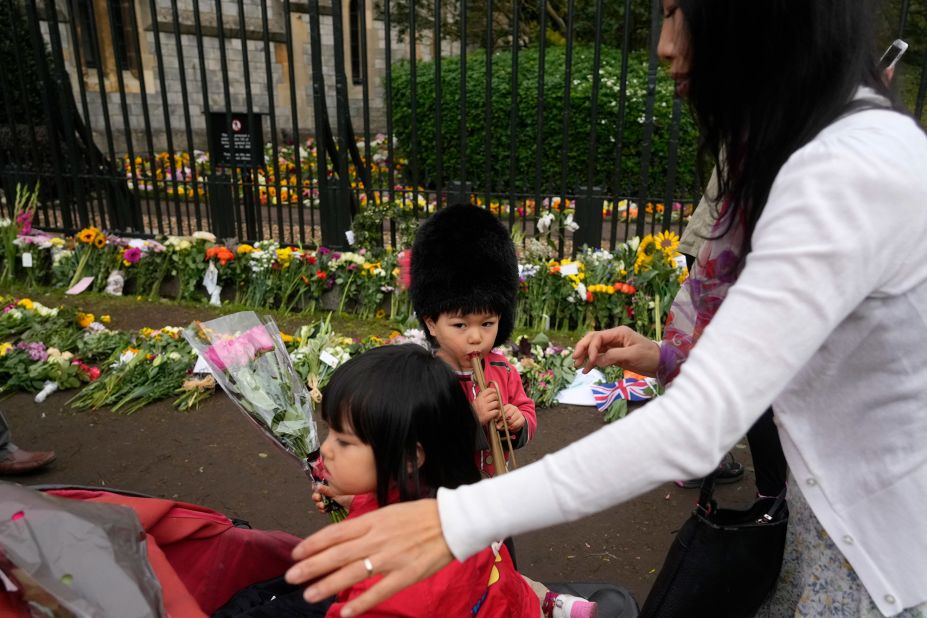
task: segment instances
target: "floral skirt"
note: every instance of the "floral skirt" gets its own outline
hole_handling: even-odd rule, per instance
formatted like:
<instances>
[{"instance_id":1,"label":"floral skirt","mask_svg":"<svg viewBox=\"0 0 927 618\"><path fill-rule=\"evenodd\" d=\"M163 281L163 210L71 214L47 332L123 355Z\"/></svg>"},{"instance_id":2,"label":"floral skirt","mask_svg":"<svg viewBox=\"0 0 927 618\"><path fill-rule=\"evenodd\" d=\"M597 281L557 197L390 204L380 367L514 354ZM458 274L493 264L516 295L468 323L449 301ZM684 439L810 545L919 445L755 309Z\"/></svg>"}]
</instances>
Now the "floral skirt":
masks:
<instances>
[{"instance_id":1,"label":"floral skirt","mask_svg":"<svg viewBox=\"0 0 927 618\"><path fill-rule=\"evenodd\" d=\"M755 616L761 618L798 618L828 616L858 616L864 618L878 618L882 616L853 569L823 528L798 489L788 493L789 521L783 565L775 592ZM927 603L905 610L896 616L900 618L927 618ZM795 480L790 477L790 487L797 487Z\"/></svg>"}]
</instances>

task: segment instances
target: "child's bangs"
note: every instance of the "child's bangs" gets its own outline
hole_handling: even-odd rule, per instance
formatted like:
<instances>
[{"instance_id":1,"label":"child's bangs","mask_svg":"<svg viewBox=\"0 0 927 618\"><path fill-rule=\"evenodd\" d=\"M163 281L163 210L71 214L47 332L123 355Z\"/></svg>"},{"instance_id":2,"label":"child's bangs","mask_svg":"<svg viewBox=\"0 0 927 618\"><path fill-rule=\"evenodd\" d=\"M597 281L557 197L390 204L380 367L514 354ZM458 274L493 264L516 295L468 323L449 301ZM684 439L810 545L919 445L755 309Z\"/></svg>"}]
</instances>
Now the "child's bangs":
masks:
<instances>
[{"instance_id":1,"label":"child's bangs","mask_svg":"<svg viewBox=\"0 0 927 618\"><path fill-rule=\"evenodd\" d=\"M373 381L340 380L334 379L338 376L337 372L325 390L322 401L321 412L322 419L328 424L330 428L340 433L347 433L347 429L365 443L371 443L367 435L370 424L368 419L371 412L371 406L376 405L377 395L372 385Z\"/></svg>"}]
</instances>

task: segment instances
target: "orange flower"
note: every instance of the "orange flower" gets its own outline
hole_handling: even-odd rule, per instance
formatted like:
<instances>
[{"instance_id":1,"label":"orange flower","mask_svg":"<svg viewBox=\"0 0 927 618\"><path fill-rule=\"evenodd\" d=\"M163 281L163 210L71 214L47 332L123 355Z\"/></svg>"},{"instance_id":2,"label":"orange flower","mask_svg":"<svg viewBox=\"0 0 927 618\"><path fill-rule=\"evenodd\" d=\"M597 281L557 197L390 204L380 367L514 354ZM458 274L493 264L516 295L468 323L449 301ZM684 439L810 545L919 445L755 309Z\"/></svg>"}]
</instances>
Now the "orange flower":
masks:
<instances>
[{"instance_id":1,"label":"orange flower","mask_svg":"<svg viewBox=\"0 0 927 618\"><path fill-rule=\"evenodd\" d=\"M324 271L319 271L316 273L316 277L321 280L323 280L327 279L328 274Z\"/></svg>"}]
</instances>

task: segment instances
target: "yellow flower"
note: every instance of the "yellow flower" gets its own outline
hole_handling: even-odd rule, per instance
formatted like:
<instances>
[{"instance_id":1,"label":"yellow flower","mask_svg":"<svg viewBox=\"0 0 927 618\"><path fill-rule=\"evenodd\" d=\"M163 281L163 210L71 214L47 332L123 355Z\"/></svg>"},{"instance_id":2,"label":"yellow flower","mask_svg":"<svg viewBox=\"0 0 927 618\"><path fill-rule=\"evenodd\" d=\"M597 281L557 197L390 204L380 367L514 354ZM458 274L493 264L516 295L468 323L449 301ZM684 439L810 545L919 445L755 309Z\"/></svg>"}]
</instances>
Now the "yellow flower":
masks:
<instances>
[{"instance_id":1,"label":"yellow flower","mask_svg":"<svg viewBox=\"0 0 927 618\"><path fill-rule=\"evenodd\" d=\"M292 259L292 249L288 248L277 249L276 254L277 261L284 267L289 265Z\"/></svg>"},{"instance_id":2,"label":"yellow flower","mask_svg":"<svg viewBox=\"0 0 927 618\"><path fill-rule=\"evenodd\" d=\"M657 235L654 240L657 247L668 257L673 255L677 251L679 244L681 238L671 231L665 231Z\"/></svg>"},{"instance_id":3,"label":"yellow flower","mask_svg":"<svg viewBox=\"0 0 927 618\"><path fill-rule=\"evenodd\" d=\"M384 309L380 308L378 309L377 309L375 313L375 317L378 319L382 319L384 318L386 314Z\"/></svg>"},{"instance_id":4,"label":"yellow flower","mask_svg":"<svg viewBox=\"0 0 927 618\"><path fill-rule=\"evenodd\" d=\"M7 354L9 350L13 348L12 344L8 342L3 342L5 343L0 344L0 356L3 356Z\"/></svg>"},{"instance_id":5,"label":"yellow flower","mask_svg":"<svg viewBox=\"0 0 927 618\"><path fill-rule=\"evenodd\" d=\"M17 304L27 310L31 310L34 308L34 304L31 300L27 298L22 298Z\"/></svg>"},{"instance_id":6,"label":"yellow flower","mask_svg":"<svg viewBox=\"0 0 927 618\"><path fill-rule=\"evenodd\" d=\"M92 313L88 313L78 312L77 317L77 322L80 327L85 329L89 327L94 321L95 317Z\"/></svg>"},{"instance_id":7,"label":"yellow flower","mask_svg":"<svg viewBox=\"0 0 927 618\"><path fill-rule=\"evenodd\" d=\"M101 234L99 234L94 238L93 243L96 248L101 249L105 247L106 243L106 237Z\"/></svg>"},{"instance_id":8,"label":"yellow flower","mask_svg":"<svg viewBox=\"0 0 927 618\"><path fill-rule=\"evenodd\" d=\"M681 286L683 283L687 278L689 273L687 268L683 268L682 272L677 276L677 281Z\"/></svg>"},{"instance_id":9,"label":"yellow flower","mask_svg":"<svg viewBox=\"0 0 927 618\"><path fill-rule=\"evenodd\" d=\"M150 337L154 332L154 330L149 327L143 327L140 331L140 335L143 337Z\"/></svg>"},{"instance_id":10,"label":"yellow flower","mask_svg":"<svg viewBox=\"0 0 927 618\"><path fill-rule=\"evenodd\" d=\"M49 242L52 246L59 247L64 246L65 242L63 238L57 237L52 237Z\"/></svg>"},{"instance_id":11,"label":"yellow flower","mask_svg":"<svg viewBox=\"0 0 927 618\"><path fill-rule=\"evenodd\" d=\"M237 249L237 253L240 255L251 253L255 250L253 246L246 244L240 244Z\"/></svg>"},{"instance_id":12,"label":"yellow flower","mask_svg":"<svg viewBox=\"0 0 927 618\"><path fill-rule=\"evenodd\" d=\"M281 338L284 344L289 344L293 342L294 341L294 337L285 333L281 333Z\"/></svg>"},{"instance_id":13,"label":"yellow flower","mask_svg":"<svg viewBox=\"0 0 927 618\"><path fill-rule=\"evenodd\" d=\"M105 314L100 317L100 322L105 325L111 323L111 316L107 314Z\"/></svg>"},{"instance_id":14,"label":"yellow flower","mask_svg":"<svg viewBox=\"0 0 927 618\"><path fill-rule=\"evenodd\" d=\"M78 233L77 238L80 242L87 244L92 244L98 234L97 230L94 228L85 228Z\"/></svg>"},{"instance_id":15,"label":"yellow flower","mask_svg":"<svg viewBox=\"0 0 927 618\"><path fill-rule=\"evenodd\" d=\"M639 246L634 266L635 273L640 273L642 269L650 266L656 249L657 248L656 241L653 235L647 235L641 242Z\"/></svg>"}]
</instances>

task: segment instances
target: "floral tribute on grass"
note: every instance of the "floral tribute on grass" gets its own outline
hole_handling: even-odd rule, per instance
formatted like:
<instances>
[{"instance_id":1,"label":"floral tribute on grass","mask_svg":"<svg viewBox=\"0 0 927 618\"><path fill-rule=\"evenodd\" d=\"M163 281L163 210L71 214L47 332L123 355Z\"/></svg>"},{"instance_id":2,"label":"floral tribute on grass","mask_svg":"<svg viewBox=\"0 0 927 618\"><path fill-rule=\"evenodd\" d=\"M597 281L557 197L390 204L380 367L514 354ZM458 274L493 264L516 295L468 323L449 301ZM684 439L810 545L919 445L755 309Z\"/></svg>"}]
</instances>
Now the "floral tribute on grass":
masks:
<instances>
[{"instance_id":1,"label":"floral tribute on grass","mask_svg":"<svg viewBox=\"0 0 927 618\"><path fill-rule=\"evenodd\" d=\"M30 254L31 269L13 268L15 278L34 285L67 289L84 277L94 277L93 290L154 300L164 298L218 305L230 303L254 309L278 309L290 314L316 314L324 310L352 314L363 319L407 320L412 315L408 296L400 281L400 262L403 252L360 248L355 251L334 251L324 248L281 247L274 241L220 245L210 233L199 233L188 238L172 237L160 241L120 238L90 227L72 239L34 233L17 237L13 248L17 265L24 254ZM614 251L583 249L573 258L556 259L550 245L535 239L522 239L519 265L520 285L517 329L535 332L554 330L578 332L624 324L657 339L670 302L687 274L677 250L678 238L670 232L622 244Z\"/></svg>"},{"instance_id":2,"label":"floral tribute on grass","mask_svg":"<svg viewBox=\"0 0 927 618\"><path fill-rule=\"evenodd\" d=\"M132 414L147 404L174 397L174 406L183 412L194 409L214 394L217 383L227 382L255 418L267 419L267 427L293 437L293 453L302 453L312 446L311 429L298 414L301 406L317 405L334 370L348 359L376 346L413 342L428 348L424 332L418 329L393 330L383 337L348 338L335 332L328 318L301 326L293 335L270 330L272 323L259 322L264 326L219 330L210 321L197 328L163 327L159 329L144 328L131 332L109 329L110 315L99 316L69 307L51 308L27 298L0 298L0 394L18 391L36 393L39 403L56 390L81 389L68 400L76 410L108 408L118 413ZM542 334L498 349L520 371L526 392L540 408L556 405L556 394L569 385L575 374L571 360L572 348L555 346ZM194 372L199 354L210 360L211 372ZM285 376L283 383L266 386L270 375ZM605 412L608 421L623 415L617 407ZM622 378L620 371L605 371L609 382ZM183 337L192 332L200 343L192 347ZM254 364L259 356L263 365Z\"/></svg>"}]
</instances>

